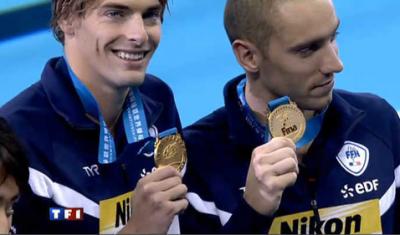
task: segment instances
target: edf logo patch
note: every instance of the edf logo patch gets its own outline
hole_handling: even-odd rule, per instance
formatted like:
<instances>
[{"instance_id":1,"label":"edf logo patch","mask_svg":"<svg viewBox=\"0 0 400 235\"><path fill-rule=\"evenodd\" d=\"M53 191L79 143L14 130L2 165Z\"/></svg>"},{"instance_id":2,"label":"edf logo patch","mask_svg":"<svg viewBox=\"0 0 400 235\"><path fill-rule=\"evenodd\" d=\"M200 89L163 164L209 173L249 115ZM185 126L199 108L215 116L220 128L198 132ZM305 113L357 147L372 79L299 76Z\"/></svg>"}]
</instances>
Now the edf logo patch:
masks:
<instances>
[{"instance_id":1,"label":"edf logo patch","mask_svg":"<svg viewBox=\"0 0 400 235\"><path fill-rule=\"evenodd\" d=\"M343 146L336 158L341 166L349 173L355 176L359 176L364 173L364 172L368 165L369 159L369 149L364 146L360 144L353 142L349 141L345 141Z\"/></svg>"}]
</instances>

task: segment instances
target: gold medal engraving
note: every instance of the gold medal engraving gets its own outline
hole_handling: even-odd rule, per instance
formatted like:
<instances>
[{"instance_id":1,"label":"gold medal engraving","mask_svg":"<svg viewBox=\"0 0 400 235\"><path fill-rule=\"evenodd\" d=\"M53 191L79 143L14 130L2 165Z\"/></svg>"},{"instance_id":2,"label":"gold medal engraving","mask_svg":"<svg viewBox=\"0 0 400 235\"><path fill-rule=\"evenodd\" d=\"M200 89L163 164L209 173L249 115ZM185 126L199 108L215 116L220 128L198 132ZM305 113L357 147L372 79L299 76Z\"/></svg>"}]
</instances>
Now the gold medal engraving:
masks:
<instances>
[{"instance_id":1,"label":"gold medal engraving","mask_svg":"<svg viewBox=\"0 0 400 235\"><path fill-rule=\"evenodd\" d=\"M279 106L271 112L268 116L268 124L270 132L273 137L286 137L292 139L295 143L302 138L305 131L306 123L305 117L301 111L297 106L297 105L291 102L292 103Z\"/></svg>"},{"instance_id":2,"label":"gold medal engraving","mask_svg":"<svg viewBox=\"0 0 400 235\"><path fill-rule=\"evenodd\" d=\"M183 140L180 134L176 134L165 137L161 139L157 138L155 145L155 163L157 167L172 166L178 170L178 172L182 170L186 162L187 158L186 148Z\"/></svg>"}]
</instances>

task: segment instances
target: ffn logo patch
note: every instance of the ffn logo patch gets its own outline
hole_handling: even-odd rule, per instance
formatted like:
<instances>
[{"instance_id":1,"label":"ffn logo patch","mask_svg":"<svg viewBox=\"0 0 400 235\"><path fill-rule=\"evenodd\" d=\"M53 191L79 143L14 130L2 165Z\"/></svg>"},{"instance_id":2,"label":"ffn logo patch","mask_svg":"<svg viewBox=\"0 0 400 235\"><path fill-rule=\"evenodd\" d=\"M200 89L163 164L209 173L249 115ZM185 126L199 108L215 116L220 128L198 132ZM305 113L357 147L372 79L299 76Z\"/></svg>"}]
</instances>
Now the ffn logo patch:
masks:
<instances>
[{"instance_id":1,"label":"ffn logo patch","mask_svg":"<svg viewBox=\"0 0 400 235\"><path fill-rule=\"evenodd\" d=\"M366 169L368 165L369 159L369 149L364 146L360 144L354 142L348 141L344 141L344 145L338 154L336 158L341 166L349 173L355 176L359 176L363 174Z\"/></svg>"}]
</instances>

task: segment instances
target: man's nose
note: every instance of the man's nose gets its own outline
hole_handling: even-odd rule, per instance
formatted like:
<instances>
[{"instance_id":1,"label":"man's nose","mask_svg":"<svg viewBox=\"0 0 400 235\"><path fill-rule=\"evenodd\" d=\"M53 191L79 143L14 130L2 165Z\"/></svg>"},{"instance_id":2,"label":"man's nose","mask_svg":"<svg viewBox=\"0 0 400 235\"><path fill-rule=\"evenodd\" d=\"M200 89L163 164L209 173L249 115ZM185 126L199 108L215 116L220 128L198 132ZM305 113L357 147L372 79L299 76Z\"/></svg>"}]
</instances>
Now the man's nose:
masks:
<instances>
[{"instance_id":1,"label":"man's nose","mask_svg":"<svg viewBox=\"0 0 400 235\"><path fill-rule=\"evenodd\" d=\"M338 48L336 42L332 42L328 44L326 48L324 48L323 58L321 60L321 69L320 69L323 74L327 74L338 73L342 71L343 69L343 64L339 56L338 52Z\"/></svg>"},{"instance_id":2,"label":"man's nose","mask_svg":"<svg viewBox=\"0 0 400 235\"><path fill-rule=\"evenodd\" d=\"M127 22L125 27L124 28L126 37L127 37L129 41L131 41L135 42L135 44L140 46L141 45L148 40L148 35L143 19L141 15L133 15Z\"/></svg>"}]
</instances>

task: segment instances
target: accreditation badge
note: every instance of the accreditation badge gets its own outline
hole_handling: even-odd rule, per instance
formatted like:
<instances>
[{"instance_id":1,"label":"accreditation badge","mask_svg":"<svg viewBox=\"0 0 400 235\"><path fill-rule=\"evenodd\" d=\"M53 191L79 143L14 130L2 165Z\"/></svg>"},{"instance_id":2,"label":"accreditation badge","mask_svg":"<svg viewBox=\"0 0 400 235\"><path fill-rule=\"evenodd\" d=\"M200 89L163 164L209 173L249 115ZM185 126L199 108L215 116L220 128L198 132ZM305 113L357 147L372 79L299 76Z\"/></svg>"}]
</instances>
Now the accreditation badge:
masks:
<instances>
[{"instance_id":1,"label":"accreditation badge","mask_svg":"<svg viewBox=\"0 0 400 235\"><path fill-rule=\"evenodd\" d=\"M154 156L155 164L157 167L172 166L180 172L184 167L187 160L187 154L185 145L181 136L178 132L177 134L171 135L161 138L156 138Z\"/></svg>"},{"instance_id":2,"label":"accreditation badge","mask_svg":"<svg viewBox=\"0 0 400 235\"><path fill-rule=\"evenodd\" d=\"M124 194L108 199L101 201L99 205L100 209L99 218L99 230L100 234L115 234L121 230L127 223L130 218L131 214L131 203L133 192L129 192Z\"/></svg>"},{"instance_id":3,"label":"accreditation badge","mask_svg":"<svg viewBox=\"0 0 400 235\"><path fill-rule=\"evenodd\" d=\"M302 112L295 103L290 101L289 103L280 105L270 112L267 118L269 130L272 137L286 137L292 139L294 143L301 139L305 131L306 127L306 121L304 116Z\"/></svg>"}]
</instances>

